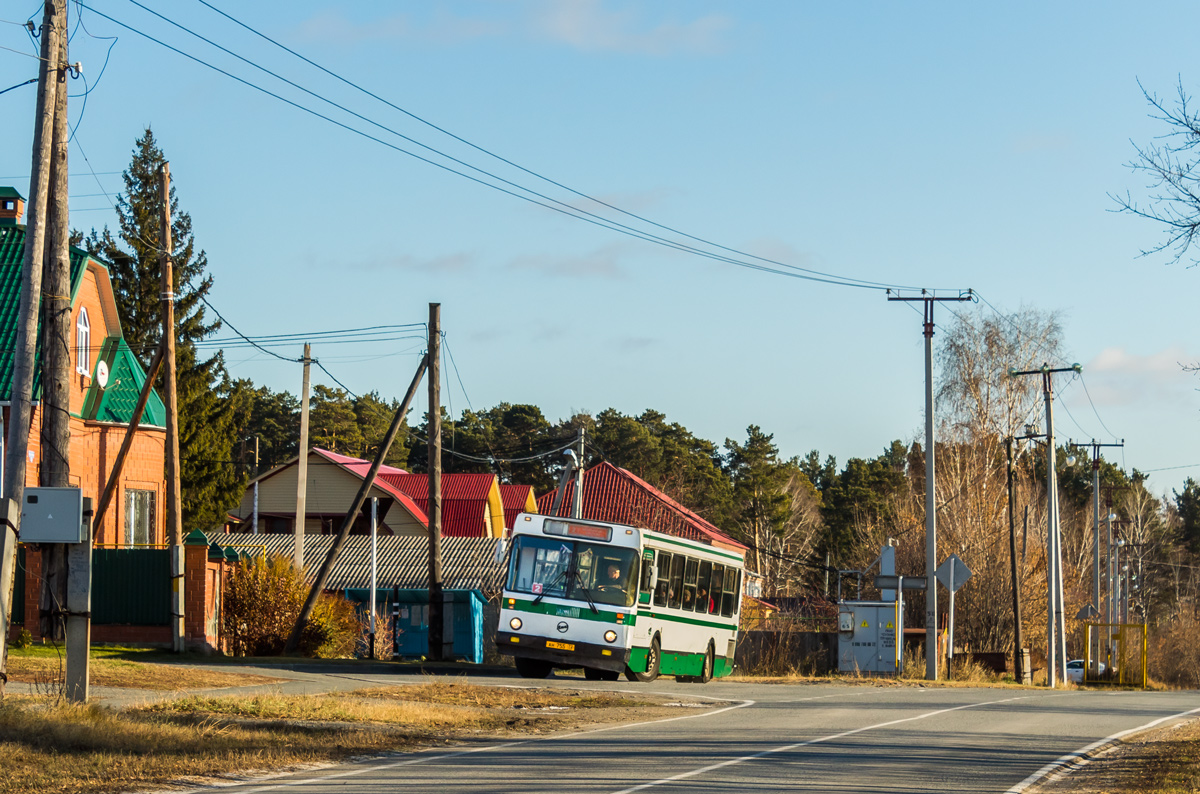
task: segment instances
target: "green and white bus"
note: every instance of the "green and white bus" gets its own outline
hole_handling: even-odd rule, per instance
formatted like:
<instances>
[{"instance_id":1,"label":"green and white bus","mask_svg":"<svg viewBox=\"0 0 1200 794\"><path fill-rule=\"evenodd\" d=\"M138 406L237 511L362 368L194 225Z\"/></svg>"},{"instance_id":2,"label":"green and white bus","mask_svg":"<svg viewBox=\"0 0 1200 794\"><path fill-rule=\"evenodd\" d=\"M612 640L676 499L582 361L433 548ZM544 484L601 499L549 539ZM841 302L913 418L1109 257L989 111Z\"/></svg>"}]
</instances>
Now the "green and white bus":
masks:
<instances>
[{"instance_id":1,"label":"green and white bus","mask_svg":"<svg viewBox=\"0 0 1200 794\"><path fill-rule=\"evenodd\" d=\"M651 681L663 674L701 683L732 673L736 645L744 562L742 554L657 532L616 524L521 513L514 524L496 641L499 652L513 656L518 671L523 677L544 678L555 668L583 668L589 680L616 680L622 672L631 680Z\"/></svg>"}]
</instances>

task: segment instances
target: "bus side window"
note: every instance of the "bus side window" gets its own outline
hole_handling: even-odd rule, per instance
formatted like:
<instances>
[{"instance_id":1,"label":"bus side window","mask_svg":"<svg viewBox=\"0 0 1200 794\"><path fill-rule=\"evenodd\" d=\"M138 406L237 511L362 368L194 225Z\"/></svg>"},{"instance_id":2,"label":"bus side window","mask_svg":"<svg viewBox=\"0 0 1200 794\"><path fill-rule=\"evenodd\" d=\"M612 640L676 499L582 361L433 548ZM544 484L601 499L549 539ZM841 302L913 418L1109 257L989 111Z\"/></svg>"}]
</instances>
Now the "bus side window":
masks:
<instances>
[{"instance_id":1,"label":"bus side window","mask_svg":"<svg viewBox=\"0 0 1200 794\"><path fill-rule=\"evenodd\" d=\"M670 589L668 607L677 609L681 607L684 566L686 559L683 555L675 555L672 562Z\"/></svg>"},{"instance_id":2,"label":"bus side window","mask_svg":"<svg viewBox=\"0 0 1200 794\"><path fill-rule=\"evenodd\" d=\"M724 592L721 613L723 617L730 617L733 615L737 600L737 586L741 575L735 575L735 571L729 570L725 578Z\"/></svg>"},{"instance_id":3,"label":"bus side window","mask_svg":"<svg viewBox=\"0 0 1200 794\"><path fill-rule=\"evenodd\" d=\"M643 553L641 573L640 593L651 593L651 583L654 561L654 553L651 549Z\"/></svg>"},{"instance_id":4,"label":"bus side window","mask_svg":"<svg viewBox=\"0 0 1200 794\"><path fill-rule=\"evenodd\" d=\"M719 614L721 607L722 586L724 577L724 566L715 563L712 570L711 587L710 591L712 595L710 612L713 614Z\"/></svg>"},{"instance_id":5,"label":"bus side window","mask_svg":"<svg viewBox=\"0 0 1200 794\"><path fill-rule=\"evenodd\" d=\"M693 611L695 607L698 564L698 560L689 557L686 561L684 580L682 609L689 611Z\"/></svg>"},{"instance_id":6,"label":"bus side window","mask_svg":"<svg viewBox=\"0 0 1200 794\"><path fill-rule=\"evenodd\" d=\"M698 612L705 613L709 612L712 602L711 597L710 582L713 565L708 561L700 562L695 609Z\"/></svg>"},{"instance_id":7,"label":"bus side window","mask_svg":"<svg viewBox=\"0 0 1200 794\"><path fill-rule=\"evenodd\" d=\"M658 577L654 597L654 606L664 607L667 605L670 574L670 569L672 554L665 552L661 552L658 556Z\"/></svg>"}]
</instances>

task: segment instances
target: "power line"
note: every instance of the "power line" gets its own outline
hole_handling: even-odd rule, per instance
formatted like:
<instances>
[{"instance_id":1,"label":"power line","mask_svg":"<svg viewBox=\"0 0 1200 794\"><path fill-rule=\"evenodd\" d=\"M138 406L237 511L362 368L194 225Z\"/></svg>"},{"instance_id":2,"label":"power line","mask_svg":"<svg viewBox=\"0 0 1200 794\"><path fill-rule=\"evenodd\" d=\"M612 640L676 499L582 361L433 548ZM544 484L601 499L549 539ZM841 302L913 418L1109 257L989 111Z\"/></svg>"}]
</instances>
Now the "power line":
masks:
<instances>
[{"instance_id":1,"label":"power line","mask_svg":"<svg viewBox=\"0 0 1200 794\"><path fill-rule=\"evenodd\" d=\"M81 3L81 6L114 23L195 62L295 108L376 143L484 186L519 199L594 225L668 248L749 269L821 283L869 289L883 289L890 286L881 282L871 282L812 271L789 265L782 265L786 270L756 264L699 249L684 243L663 238L577 208L464 163L465 166L545 200L541 201L463 172L386 141L291 100L185 52L123 22ZM407 140L413 140L367 118L369 122ZM207 40L168 19L161 17L172 24L203 40ZM229 51L224 51L261 69L258 65ZM439 152L442 156L457 162L463 162ZM277 78L294 85L285 79L263 69ZM896 288L913 289L896 285L891 285ZM318 97L340 108L337 104ZM414 141L418 145L437 151ZM213 46L224 49L210 41Z\"/></svg>"},{"instance_id":2,"label":"power line","mask_svg":"<svg viewBox=\"0 0 1200 794\"><path fill-rule=\"evenodd\" d=\"M326 68L203 0L197 0L204 6L328 75L403 114L459 142L512 167L596 204L664 230L728 252L778 266L818 275L834 277L876 288L898 287L890 284L846 277L837 276L763 257L714 242L657 222L575 189L480 146L401 107ZM916 287L904 287L911 290Z\"/></svg>"}]
</instances>

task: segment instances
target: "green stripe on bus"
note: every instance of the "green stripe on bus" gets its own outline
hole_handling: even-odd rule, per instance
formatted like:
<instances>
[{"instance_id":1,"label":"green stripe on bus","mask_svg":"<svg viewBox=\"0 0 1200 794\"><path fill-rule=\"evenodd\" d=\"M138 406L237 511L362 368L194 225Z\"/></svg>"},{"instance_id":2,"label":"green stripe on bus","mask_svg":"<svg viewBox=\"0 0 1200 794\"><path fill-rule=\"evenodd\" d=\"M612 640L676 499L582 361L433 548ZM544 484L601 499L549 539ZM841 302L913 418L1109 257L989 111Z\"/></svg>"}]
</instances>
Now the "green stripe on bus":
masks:
<instances>
[{"instance_id":1,"label":"green stripe on bus","mask_svg":"<svg viewBox=\"0 0 1200 794\"><path fill-rule=\"evenodd\" d=\"M675 623L680 623L733 631L737 631L738 627L737 623L721 623L682 616L670 613L662 613L639 611L638 613L639 617L650 618L656 618Z\"/></svg>"},{"instance_id":2,"label":"green stripe on bus","mask_svg":"<svg viewBox=\"0 0 1200 794\"><path fill-rule=\"evenodd\" d=\"M633 623L630 619L634 614L634 607L630 607L620 613L598 608L598 612L593 612L590 607L585 604L581 606L568 606L554 603L540 602L535 604L533 600L513 599L507 596L504 600L506 609L518 610L530 613L589 620L593 621L618 623L617 614L624 614L626 619L623 623ZM510 606L506 605L508 600L514 600L514 604Z\"/></svg>"},{"instance_id":3,"label":"green stripe on bus","mask_svg":"<svg viewBox=\"0 0 1200 794\"><path fill-rule=\"evenodd\" d=\"M723 557L742 563L744 562L744 558L728 553L716 550L713 548L702 544L688 543L657 536L647 539L653 543L657 542L674 545Z\"/></svg>"}]
</instances>

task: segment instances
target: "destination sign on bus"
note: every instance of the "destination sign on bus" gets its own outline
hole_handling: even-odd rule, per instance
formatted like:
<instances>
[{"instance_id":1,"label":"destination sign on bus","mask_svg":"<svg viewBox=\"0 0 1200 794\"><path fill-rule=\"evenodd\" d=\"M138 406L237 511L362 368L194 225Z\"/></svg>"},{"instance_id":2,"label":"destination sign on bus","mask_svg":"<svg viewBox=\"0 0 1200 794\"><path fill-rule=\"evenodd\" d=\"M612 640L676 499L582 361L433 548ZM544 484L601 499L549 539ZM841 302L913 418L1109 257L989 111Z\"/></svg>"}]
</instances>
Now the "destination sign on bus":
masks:
<instances>
[{"instance_id":1,"label":"destination sign on bus","mask_svg":"<svg viewBox=\"0 0 1200 794\"><path fill-rule=\"evenodd\" d=\"M612 540L612 527L577 524L560 521L546 520L543 525L543 531L548 534L563 536L585 538L607 542Z\"/></svg>"}]
</instances>

